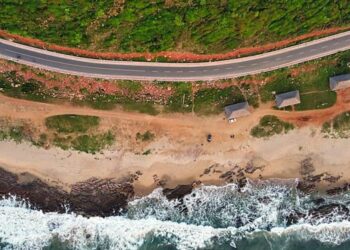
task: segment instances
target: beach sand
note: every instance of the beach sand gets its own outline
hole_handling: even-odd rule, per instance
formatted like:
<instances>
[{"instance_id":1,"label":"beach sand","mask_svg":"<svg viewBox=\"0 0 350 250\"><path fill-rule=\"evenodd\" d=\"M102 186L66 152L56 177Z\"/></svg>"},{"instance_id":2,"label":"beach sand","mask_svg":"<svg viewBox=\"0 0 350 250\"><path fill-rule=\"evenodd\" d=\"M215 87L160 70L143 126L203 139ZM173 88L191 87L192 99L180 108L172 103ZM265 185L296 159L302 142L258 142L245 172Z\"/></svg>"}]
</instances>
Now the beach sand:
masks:
<instances>
[{"instance_id":1,"label":"beach sand","mask_svg":"<svg viewBox=\"0 0 350 250\"><path fill-rule=\"evenodd\" d=\"M93 178L111 178L122 181L140 172L142 173L133 183L137 194L146 194L158 186L173 187L179 184L187 184L197 180L206 184L218 184L231 181L221 175L229 171L237 170L237 166L242 169L246 177L254 179L259 178L265 179L274 178L288 179L301 177L300 170L302 161L308 158L314 168L313 175L326 173L330 176L339 177L339 182L350 182L350 156L348 152L350 140L324 138L320 131L320 124L329 117L324 116L332 111L331 116L335 116L334 109L315 112L315 117L305 123L303 117L310 116L311 112L290 112L271 110L271 104L263 105L249 116L240 119L235 124L228 124L222 115L200 117L189 114L172 114L155 116L126 112L120 110L104 111L66 105L44 104L0 96L0 115L9 119L22 119L28 121L38 129L44 128L44 118L52 115L72 113L86 115L96 115L101 117L101 127L112 129L116 134L116 145L100 154L93 155L74 151L65 151L55 147L47 149L39 148L26 143L17 144L12 141L0 141L0 166L8 171L16 173L28 173L38 177L48 184L62 187L68 190L75 183ZM287 134L277 135L267 139L258 139L250 136L249 131L265 114L273 114L295 122L297 128ZM156 134L152 142L140 142L135 139L136 132L149 131ZM213 135L213 141L208 143L205 138L209 132ZM337 113L347 110L350 104L345 103ZM142 154L149 149L149 155ZM257 169L251 170L252 165Z\"/></svg>"}]
</instances>

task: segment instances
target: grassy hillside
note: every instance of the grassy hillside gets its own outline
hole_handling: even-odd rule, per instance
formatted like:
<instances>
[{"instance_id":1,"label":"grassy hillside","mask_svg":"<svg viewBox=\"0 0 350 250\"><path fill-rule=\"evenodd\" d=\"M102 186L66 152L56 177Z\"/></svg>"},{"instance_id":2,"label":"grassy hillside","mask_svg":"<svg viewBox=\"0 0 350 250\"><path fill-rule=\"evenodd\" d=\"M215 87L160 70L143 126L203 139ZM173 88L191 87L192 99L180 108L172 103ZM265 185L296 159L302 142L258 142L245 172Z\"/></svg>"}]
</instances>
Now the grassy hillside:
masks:
<instances>
[{"instance_id":1,"label":"grassy hillside","mask_svg":"<svg viewBox=\"0 0 350 250\"><path fill-rule=\"evenodd\" d=\"M348 0L295 0L291 1L273 0L193 0L189 1L181 0L75 0L25 0L0 0L0 28L10 32L40 39L53 43L102 51L142 52L147 51L151 52L168 50L187 51L205 53L224 52L239 47L265 43L299 35L315 29L346 24L350 24L350 4Z\"/></svg>"}]
</instances>

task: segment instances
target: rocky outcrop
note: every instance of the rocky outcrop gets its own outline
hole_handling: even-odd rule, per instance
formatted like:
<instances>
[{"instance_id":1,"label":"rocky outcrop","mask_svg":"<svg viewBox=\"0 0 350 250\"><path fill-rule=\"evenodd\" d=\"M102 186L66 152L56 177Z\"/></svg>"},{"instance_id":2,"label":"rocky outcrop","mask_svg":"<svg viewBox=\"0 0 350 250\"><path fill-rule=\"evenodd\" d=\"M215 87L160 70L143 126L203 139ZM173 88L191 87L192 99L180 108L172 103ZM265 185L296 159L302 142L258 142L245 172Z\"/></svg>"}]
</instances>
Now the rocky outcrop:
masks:
<instances>
[{"instance_id":1,"label":"rocky outcrop","mask_svg":"<svg viewBox=\"0 0 350 250\"><path fill-rule=\"evenodd\" d=\"M163 193L167 198L167 199L171 200L178 199L180 200L181 199L186 195L190 194L192 192L193 188L193 184L189 184L187 185L179 185L172 189L168 188L163 189Z\"/></svg>"},{"instance_id":2,"label":"rocky outcrop","mask_svg":"<svg viewBox=\"0 0 350 250\"><path fill-rule=\"evenodd\" d=\"M33 206L46 212L65 212L67 208L73 212L87 216L108 216L118 214L126 207L128 200L134 196L133 186L128 182L119 183L111 179L98 179L94 178L86 181L77 183L72 186L71 192L67 192L58 187L52 187L35 177L27 178L20 178L24 176L11 173L0 168L0 195L6 196L9 195L15 195L21 199L27 199Z\"/></svg>"}]
</instances>

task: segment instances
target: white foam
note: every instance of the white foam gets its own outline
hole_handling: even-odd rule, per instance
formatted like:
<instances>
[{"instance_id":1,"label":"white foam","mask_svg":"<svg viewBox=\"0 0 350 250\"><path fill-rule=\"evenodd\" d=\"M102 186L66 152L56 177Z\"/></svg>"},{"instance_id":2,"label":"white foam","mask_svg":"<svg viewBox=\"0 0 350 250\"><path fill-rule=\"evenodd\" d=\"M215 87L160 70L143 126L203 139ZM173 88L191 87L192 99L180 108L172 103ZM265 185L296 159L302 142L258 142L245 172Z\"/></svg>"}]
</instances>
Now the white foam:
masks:
<instances>
[{"instance_id":1,"label":"white foam","mask_svg":"<svg viewBox=\"0 0 350 250\"><path fill-rule=\"evenodd\" d=\"M215 229L209 226L199 226L173 222L169 221L160 221L152 218L136 220L131 220L123 217L117 216L105 218L97 217L87 218L71 214L44 213L40 211L33 210L13 204L9 206L2 204L0 207L0 237L2 242L10 243L14 249L40 249L48 245L50 241L53 237L57 237L62 241L66 241L74 248L80 249L93 248L103 239L108 240L111 249L138 249L149 235L158 236L164 236L171 239L174 244L180 249L195 249L207 246L211 242L211 238L215 236L219 237L230 232L224 229Z\"/></svg>"},{"instance_id":2,"label":"white foam","mask_svg":"<svg viewBox=\"0 0 350 250\"><path fill-rule=\"evenodd\" d=\"M338 245L350 239L350 221L342 221L338 222L323 224L313 225L307 224L303 224L293 225L286 228L273 228L269 234L274 234L280 237L282 236L295 235L300 239L307 240L311 239L315 239L321 242L325 243L329 243L334 245Z\"/></svg>"}]
</instances>

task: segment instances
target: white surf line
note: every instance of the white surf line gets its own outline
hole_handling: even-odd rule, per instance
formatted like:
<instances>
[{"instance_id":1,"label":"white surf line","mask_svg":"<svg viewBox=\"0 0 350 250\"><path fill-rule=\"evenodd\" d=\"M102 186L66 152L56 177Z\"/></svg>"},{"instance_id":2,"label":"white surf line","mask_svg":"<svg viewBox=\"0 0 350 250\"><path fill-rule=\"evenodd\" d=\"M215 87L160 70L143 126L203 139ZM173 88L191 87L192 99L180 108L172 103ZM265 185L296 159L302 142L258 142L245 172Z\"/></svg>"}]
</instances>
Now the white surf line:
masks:
<instances>
[{"instance_id":1,"label":"white surf line","mask_svg":"<svg viewBox=\"0 0 350 250\"><path fill-rule=\"evenodd\" d=\"M99 69L108 70L116 71L114 70L123 71L140 72L147 72L144 70L124 69L117 69L100 67L90 66L82 66L74 64L61 62L56 61L48 59L45 59L43 58L30 55L19 52L13 51L8 49L4 49L9 52L27 57L28 57L44 61L51 62L58 64L66 65L81 68ZM23 60L22 57L21 59ZM33 62L36 63L38 62Z\"/></svg>"}]
</instances>

